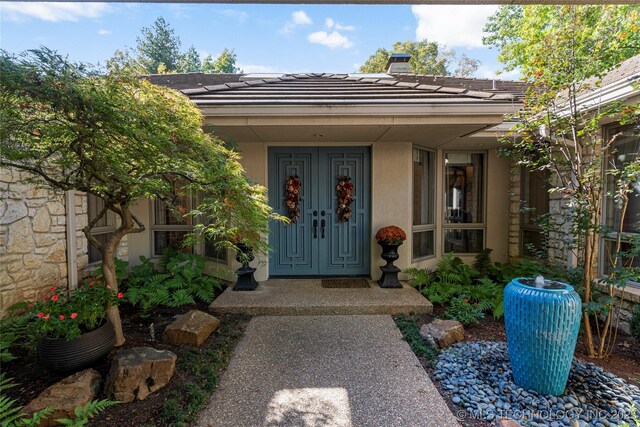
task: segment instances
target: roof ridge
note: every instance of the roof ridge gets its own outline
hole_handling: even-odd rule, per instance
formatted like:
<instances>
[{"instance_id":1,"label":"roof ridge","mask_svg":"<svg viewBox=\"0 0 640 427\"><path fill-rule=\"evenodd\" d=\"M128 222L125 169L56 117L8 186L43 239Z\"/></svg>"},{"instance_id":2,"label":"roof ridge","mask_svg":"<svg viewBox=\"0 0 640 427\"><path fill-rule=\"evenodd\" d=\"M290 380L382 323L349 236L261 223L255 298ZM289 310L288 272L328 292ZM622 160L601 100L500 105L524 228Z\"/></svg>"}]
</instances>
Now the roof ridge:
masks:
<instances>
[{"instance_id":1,"label":"roof ridge","mask_svg":"<svg viewBox=\"0 0 640 427\"><path fill-rule=\"evenodd\" d=\"M317 79L326 79L346 81L360 82L373 85L378 84L382 85L421 91L464 95L475 98L486 99L499 99L503 100L512 99L517 99L517 94L510 92L502 92L479 90L474 90L465 88L423 84L419 82L406 82L395 79L379 78L346 74L316 73L287 73L278 77L257 79L226 83L198 88L180 90L184 95L200 95L212 92L216 92L249 87L316 78Z\"/></svg>"}]
</instances>

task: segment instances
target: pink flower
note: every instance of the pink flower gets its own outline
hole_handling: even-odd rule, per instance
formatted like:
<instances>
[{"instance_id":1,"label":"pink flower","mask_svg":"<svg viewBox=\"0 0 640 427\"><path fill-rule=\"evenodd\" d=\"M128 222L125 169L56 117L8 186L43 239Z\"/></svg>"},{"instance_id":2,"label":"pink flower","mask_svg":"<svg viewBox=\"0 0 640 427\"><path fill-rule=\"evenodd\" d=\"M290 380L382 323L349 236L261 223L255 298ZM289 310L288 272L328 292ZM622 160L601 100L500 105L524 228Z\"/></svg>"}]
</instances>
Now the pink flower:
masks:
<instances>
[{"instance_id":1,"label":"pink flower","mask_svg":"<svg viewBox=\"0 0 640 427\"><path fill-rule=\"evenodd\" d=\"M51 314L45 314L47 315L43 316L43 319L49 319L50 315Z\"/></svg>"},{"instance_id":2,"label":"pink flower","mask_svg":"<svg viewBox=\"0 0 640 427\"><path fill-rule=\"evenodd\" d=\"M121 292L120 291L117 295L117 298L121 298L123 297L123 293Z\"/></svg>"},{"instance_id":3,"label":"pink flower","mask_svg":"<svg viewBox=\"0 0 640 427\"><path fill-rule=\"evenodd\" d=\"M470 301L468 299L464 299L464 302L467 303Z\"/></svg>"},{"instance_id":4,"label":"pink flower","mask_svg":"<svg viewBox=\"0 0 640 427\"><path fill-rule=\"evenodd\" d=\"M59 318L62 320L64 320L65 316L63 315L59 315Z\"/></svg>"},{"instance_id":5,"label":"pink flower","mask_svg":"<svg viewBox=\"0 0 640 427\"><path fill-rule=\"evenodd\" d=\"M100 285L101 283L101 281L97 281L97 284Z\"/></svg>"},{"instance_id":6,"label":"pink flower","mask_svg":"<svg viewBox=\"0 0 640 427\"><path fill-rule=\"evenodd\" d=\"M55 295L51 297L51 300L55 302L56 301L60 298L56 295Z\"/></svg>"},{"instance_id":7,"label":"pink flower","mask_svg":"<svg viewBox=\"0 0 640 427\"><path fill-rule=\"evenodd\" d=\"M90 286L90 287L94 285L94 283L96 282L93 281L89 282L88 286Z\"/></svg>"},{"instance_id":8,"label":"pink flower","mask_svg":"<svg viewBox=\"0 0 640 427\"><path fill-rule=\"evenodd\" d=\"M51 291L53 292L57 289L55 287L51 287L50 290Z\"/></svg>"},{"instance_id":9,"label":"pink flower","mask_svg":"<svg viewBox=\"0 0 640 427\"><path fill-rule=\"evenodd\" d=\"M39 312L37 316L38 318L42 318L44 315L44 313L43 312Z\"/></svg>"},{"instance_id":10,"label":"pink flower","mask_svg":"<svg viewBox=\"0 0 640 427\"><path fill-rule=\"evenodd\" d=\"M107 289L111 289L110 285L107 285L106 287Z\"/></svg>"},{"instance_id":11,"label":"pink flower","mask_svg":"<svg viewBox=\"0 0 640 427\"><path fill-rule=\"evenodd\" d=\"M75 319L77 317L77 313L73 313L69 316L73 319Z\"/></svg>"}]
</instances>

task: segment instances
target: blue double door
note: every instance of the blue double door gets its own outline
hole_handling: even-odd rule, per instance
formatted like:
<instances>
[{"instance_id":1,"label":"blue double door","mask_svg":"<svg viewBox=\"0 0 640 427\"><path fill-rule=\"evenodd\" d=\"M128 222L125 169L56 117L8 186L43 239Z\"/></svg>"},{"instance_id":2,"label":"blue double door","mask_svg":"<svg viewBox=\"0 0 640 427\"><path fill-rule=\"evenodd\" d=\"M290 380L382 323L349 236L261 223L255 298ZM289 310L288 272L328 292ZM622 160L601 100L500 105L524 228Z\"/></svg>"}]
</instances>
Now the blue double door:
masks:
<instances>
[{"instance_id":1,"label":"blue double door","mask_svg":"<svg viewBox=\"0 0 640 427\"><path fill-rule=\"evenodd\" d=\"M301 186L300 215L296 221L288 224L271 222L270 243L272 247L269 264L269 276L350 276L370 274L370 217L371 201L370 152L368 147L271 147L269 151L269 179L268 183L270 204L277 213L287 216L285 184L290 177L298 176ZM337 213L338 203L337 185L341 176L350 177L353 184L352 216L346 221L340 221Z\"/></svg>"}]
</instances>

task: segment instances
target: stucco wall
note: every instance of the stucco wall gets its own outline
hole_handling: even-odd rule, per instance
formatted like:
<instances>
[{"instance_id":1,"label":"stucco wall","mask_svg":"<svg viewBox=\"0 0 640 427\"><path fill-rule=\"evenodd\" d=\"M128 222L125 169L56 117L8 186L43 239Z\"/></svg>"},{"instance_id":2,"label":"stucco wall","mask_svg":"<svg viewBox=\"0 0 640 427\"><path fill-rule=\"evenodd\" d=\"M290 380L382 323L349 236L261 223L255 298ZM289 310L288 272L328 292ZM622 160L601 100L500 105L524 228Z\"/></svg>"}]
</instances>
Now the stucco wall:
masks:
<instances>
[{"instance_id":1,"label":"stucco wall","mask_svg":"<svg viewBox=\"0 0 640 427\"><path fill-rule=\"evenodd\" d=\"M371 239L372 243L371 264L371 277L377 280L381 274L379 267L386 263L380 258L381 248L375 241L375 232L384 226L395 225L403 229L407 234L408 240L398 248L400 257L394 264L403 270L411 266L411 254L412 242L410 234L412 219L411 215L412 197L412 153L413 145L409 142L375 142L372 148L372 216Z\"/></svg>"}]
</instances>

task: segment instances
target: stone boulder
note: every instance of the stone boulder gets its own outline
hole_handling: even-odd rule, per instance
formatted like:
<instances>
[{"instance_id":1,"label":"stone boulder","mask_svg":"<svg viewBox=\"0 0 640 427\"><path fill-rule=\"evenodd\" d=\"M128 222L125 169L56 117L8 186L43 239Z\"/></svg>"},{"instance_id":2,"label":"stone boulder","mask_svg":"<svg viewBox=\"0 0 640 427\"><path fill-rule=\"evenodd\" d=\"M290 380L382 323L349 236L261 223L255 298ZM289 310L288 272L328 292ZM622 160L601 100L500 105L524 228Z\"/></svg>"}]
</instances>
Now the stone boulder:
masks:
<instances>
[{"instance_id":1,"label":"stone boulder","mask_svg":"<svg viewBox=\"0 0 640 427\"><path fill-rule=\"evenodd\" d=\"M500 427L522 427L521 424L514 420L509 418L500 418L498 421L497 426Z\"/></svg>"},{"instance_id":2,"label":"stone boulder","mask_svg":"<svg viewBox=\"0 0 640 427\"><path fill-rule=\"evenodd\" d=\"M422 338L431 342L440 348L445 348L456 342L460 342L464 340L464 330L463 326L460 322L453 320L446 320L436 319L430 323L422 326L420 330L420 334Z\"/></svg>"},{"instance_id":3,"label":"stone boulder","mask_svg":"<svg viewBox=\"0 0 640 427\"><path fill-rule=\"evenodd\" d=\"M42 420L39 426L44 427L53 426L57 426L56 419L65 418L74 418L76 407L85 405L95 399L100 388L101 376L95 369L88 369L72 375L51 386L45 390L25 407L20 412L30 415L40 410L50 407L55 408L54 412L49 415L46 419Z\"/></svg>"},{"instance_id":4,"label":"stone boulder","mask_svg":"<svg viewBox=\"0 0 640 427\"><path fill-rule=\"evenodd\" d=\"M147 398L150 394L164 387L170 380L174 372L177 357L174 353L164 350L158 350L148 347L121 349L114 357L105 385L106 394L110 398L124 403Z\"/></svg>"},{"instance_id":5,"label":"stone boulder","mask_svg":"<svg viewBox=\"0 0 640 427\"><path fill-rule=\"evenodd\" d=\"M220 320L206 313L196 310L192 310L182 315L165 329L163 337L166 342L176 345L189 345L200 346L213 332L219 328L220 324Z\"/></svg>"}]
</instances>

